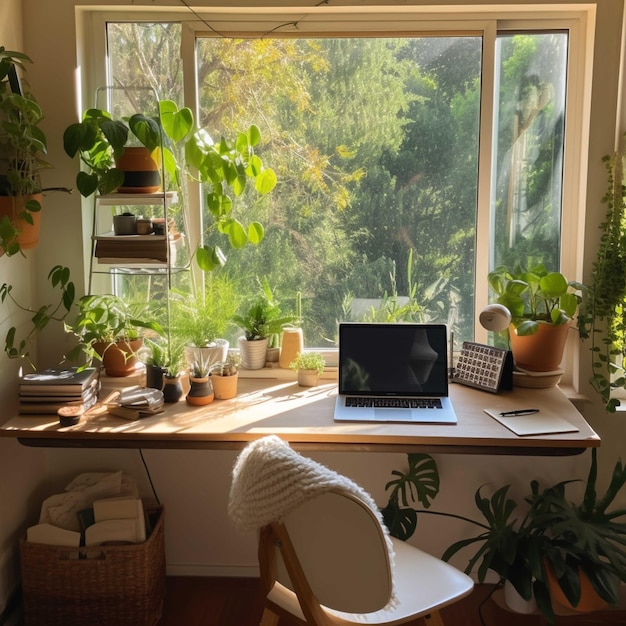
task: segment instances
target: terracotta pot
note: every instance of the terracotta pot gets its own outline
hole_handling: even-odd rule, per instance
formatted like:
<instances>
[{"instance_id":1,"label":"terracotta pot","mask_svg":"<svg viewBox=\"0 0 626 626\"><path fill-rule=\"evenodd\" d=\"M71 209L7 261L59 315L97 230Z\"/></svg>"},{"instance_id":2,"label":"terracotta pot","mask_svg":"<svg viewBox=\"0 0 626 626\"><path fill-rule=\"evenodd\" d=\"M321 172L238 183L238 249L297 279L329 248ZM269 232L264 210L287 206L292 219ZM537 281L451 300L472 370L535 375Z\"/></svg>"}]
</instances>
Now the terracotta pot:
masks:
<instances>
[{"instance_id":1,"label":"terracotta pot","mask_svg":"<svg viewBox=\"0 0 626 626\"><path fill-rule=\"evenodd\" d=\"M319 375L317 369L309 369L305 370L298 370L297 375L297 381L300 386L309 387L317 386L319 379Z\"/></svg>"},{"instance_id":2,"label":"terracotta pot","mask_svg":"<svg viewBox=\"0 0 626 626\"><path fill-rule=\"evenodd\" d=\"M190 377L190 390L186 397L186 401L189 405L196 406L203 406L213 402L215 396L212 387L209 377Z\"/></svg>"},{"instance_id":3,"label":"terracotta pot","mask_svg":"<svg viewBox=\"0 0 626 626\"><path fill-rule=\"evenodd\" d=\"M104 342L97 342L93 344L94 349L101 359L107 375L113 377L122 377L134 374L138 360L136 354L142 345L142 338L129 341L121 341L111 344Z\"/></svg>"},{"instance_id":4,"label":"terracotta pot","mask_svg":"<svg viewBox=\"0 0 626 626\"><path fill-rule=\"evenodd\" d=\"M570 324L556 325L540 322L537 331L534 335L518 336L513 326L509 326L509 333L511 348L516 366L522 369L541 372L557 370L561 363Z\"/></svg>"},{"instance_id":5,"label":"terracotta pot","mask_svg":"<svg viewBox=\"0 0 626 626\"><path fill-rule=\"evenodd\" d=\"M227 376L223 376L215 374L211 374L211 380L215 397L216 399L225 400L233 398L236 396L237 392L238 374Z\"/></svg>"},{"instance_id":6,"label":"terracotta pot","mask_svg":"<svg viewBox=\"0 0 626 626\"><path fill-rule=\"evenodd\" d=\"M549 563L545 563L545 568L548 586L552 602L569 609L578 612L590 612L604 609L608 603L598 595L588 578L580 568L578 569L581 587L581 595L578 603L575 607L568 601L559 584L556 576L552 567Z\"/></svg>"},{"instance_id":7,"label":"terracotta pot","mask_svg":"<svg viewBox=\"0 0 626 626\"><path fill-rule=\"evenodd\" d=\"M15 216L23 212L22 203L31 200L37 200L41 205L43 198L42 194L38 194L19 198L12 196L0 196L0 219L7 215L18 232L17 241L22 249L31 249L37 246L39 239L41 215L41 211L33 212L29 212L33 220L33 224Z\"/></svg>"},{"instance_id":8,"label":"terracotta pot","mask_svg":"<svg viewBox=\"0 0 626 626\"><path fill-rule=\"evenodd\" d=\"M147 148L142 147L126 147L122 155L116 159L116 167L124 172L124 182L117 190L121 193L154 193L160 190L161 183L158 165L152 158Z\"/></svg>"}]
</instances>

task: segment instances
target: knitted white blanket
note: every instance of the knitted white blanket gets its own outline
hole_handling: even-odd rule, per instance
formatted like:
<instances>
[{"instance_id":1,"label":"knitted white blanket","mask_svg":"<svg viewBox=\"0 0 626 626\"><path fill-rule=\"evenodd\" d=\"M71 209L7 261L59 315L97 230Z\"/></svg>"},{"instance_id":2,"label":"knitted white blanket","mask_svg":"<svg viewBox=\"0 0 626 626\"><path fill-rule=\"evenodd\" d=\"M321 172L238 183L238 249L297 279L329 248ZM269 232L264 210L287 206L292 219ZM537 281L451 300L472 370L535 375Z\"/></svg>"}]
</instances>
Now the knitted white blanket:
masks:
<instances>
[{"instance_id":1,"label":"knitted white blanket","mask_svg":"<svg viewBox=\"0 0 626 626\"><path fill-rule=\"evenodd\" d=\"M271 435L252 442L239 455L233 470L229 502L229 515L239 531L250 531L264 526L273 521L281 521L293 510L308 499L332 490L351 494L363 500L377 516L382 525L382 518L374 501L368 493L348 478L296 452L285 442L275 435Z\"/></svg>"}]
</instances>

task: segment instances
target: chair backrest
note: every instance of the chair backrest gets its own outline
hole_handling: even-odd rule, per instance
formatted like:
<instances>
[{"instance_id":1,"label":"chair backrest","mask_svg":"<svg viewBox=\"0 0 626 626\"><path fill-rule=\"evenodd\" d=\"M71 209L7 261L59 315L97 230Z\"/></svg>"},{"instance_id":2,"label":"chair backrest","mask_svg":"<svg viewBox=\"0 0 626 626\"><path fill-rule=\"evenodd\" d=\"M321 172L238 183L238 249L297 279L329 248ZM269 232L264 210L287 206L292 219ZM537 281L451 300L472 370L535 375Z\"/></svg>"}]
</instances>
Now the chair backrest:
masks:
<instances>
[{"instance_id":1,"label":"chair backrest","mask_svg":"<svg viewBox=\"0 0 626 626\"><path fill-rule=\"evenodd\" d=\"M389 602L392 594L392 585L389 549L379 520L369 507L358 497L350 494L331 491L306 501L286 517L283 524L271 524L274 535L272 549L277 551L275 579L296 592L302 609L307 614L305 605L311 600L303 597L311 594L318 603L333 609L350 613L364 613L379 610ZM262 573L264 565L260 557Z\"/></svg>"}]
</instances>

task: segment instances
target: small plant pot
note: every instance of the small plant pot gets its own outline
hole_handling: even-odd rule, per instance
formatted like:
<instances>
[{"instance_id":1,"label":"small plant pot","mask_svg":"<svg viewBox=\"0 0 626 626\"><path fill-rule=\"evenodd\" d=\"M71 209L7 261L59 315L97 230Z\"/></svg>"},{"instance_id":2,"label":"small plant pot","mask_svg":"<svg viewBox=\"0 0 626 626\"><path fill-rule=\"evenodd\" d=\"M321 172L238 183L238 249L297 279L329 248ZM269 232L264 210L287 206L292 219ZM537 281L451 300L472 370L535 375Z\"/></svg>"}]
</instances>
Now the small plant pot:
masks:
<instances>
[{"instance_id":1,"label":"small plant pot","mask_svg":"<svg viewBox=\"0 0 626 626\"><path fill-rule=\"evenodd\" d=\"M292 361L296 358L297 354L303 352L304 348L303 332L301 328L284 328L282 336L282 342L279 359L279 366L282 368L289 368Z\"/></svg>"},{"instance_id":2,"label":"small plant pot","mask_svg":"<svg viewBox=\"0 0 626 626\"><path fill-rule=\"evenodd\" d=\"M305 387L313 387L318 385L319 379L319 375L318 370L312 369L310 370L298 370L297 375L297 379L298 385Z\"/></svg>"},{"instance_id":3,"label":"small plant pot","mask_svg":"<svg viewBox=\"0 0 626 626\"><path fill-rule=\"evenodd\" d=\"M164 375L163 380L163 396L164 402L171 403L177 402L183 397L183 389L180 375L172 376Z\"/></svg>"},{"instance_id":4,"label":"small plant pot","mask_svg":"<svg viewBox=\"0 0 626 626\"><path fill-rule=\"evenodd\" d=\"M161 367L152 365L146 365L146 387L155 389L162 390L163 386L163 378L166 372L166 368Z\"/></svg>"},{"instance_id":5,"label":"small plant pot","mask_svg":"<svg viewBox=\"0 0 626 626\"><path fill-rule=\"evenodd\" d=\"M113 215L113 229L115 235L133 235L137 233L136 220L136 216L131 214Z\"/></svg>"},{"instance_id":6,"label":"small plant pot","mask_svg":"<svg viewBox=\"0 0 626 626\"><path fill-rule=\"evenodd\" d=\"M211 378L214 394L216 399L225 400L233 398L237 395L238 374L228 376L224 376L217 374L212 374Z\"/></svg>"},{"instance_id":7,"label":"small plant pot","mask_svg":"<svg viewBox=\"0 0 626 626\"><path fill-rule=\"evenodd\" d=\"M268 340L267 338L255 340L246 340L244 336L239 339L239 343L241 362L241 366L246 369L252 370L261 369L265 367L267 359L267 352Z\"/></svg>"},{"instance_id":8,"label":"small plant pot","mask_svg":"<svg viewBox=\"0 0 626 626\"><path fill-rule=\"evenodd\" d=\"M23 212L23 205L30 200L35 200L42 204L43 196L40 194L36 195L22 197L8 196L0 196L0 219L6 215L19 233L16 238L21 248L25 250L35 248L38 244L39 240L41 216L41 211L33 212L29 212L33 222L32 224L18 216Z\"/></svg>"},{"instance_id":9,"label":"small plant pot","mask_svg":"<svg viewBox=\"0 0 626 626\"><path fill-rule=\"evenodd\" d=\"M569 324L558 325L539 323L537 332L533 335L518 336L513 326L509 328L510 343L515 365L521 369L540 372L545 372L557 370L561 363L569 329Z\"/></svg>"},{"instance_id":10,"label":"small plant pot","mask_svg":"<svg viewBox=\"0 0 626 626\"><path fill-rule=\"evenodd\" d=\"M186 397L187 404L194 406L203 406L211 403L214 399L214 393L209 376L205 377L190 377L190 390Z\"/></svg>"}]
</instances>

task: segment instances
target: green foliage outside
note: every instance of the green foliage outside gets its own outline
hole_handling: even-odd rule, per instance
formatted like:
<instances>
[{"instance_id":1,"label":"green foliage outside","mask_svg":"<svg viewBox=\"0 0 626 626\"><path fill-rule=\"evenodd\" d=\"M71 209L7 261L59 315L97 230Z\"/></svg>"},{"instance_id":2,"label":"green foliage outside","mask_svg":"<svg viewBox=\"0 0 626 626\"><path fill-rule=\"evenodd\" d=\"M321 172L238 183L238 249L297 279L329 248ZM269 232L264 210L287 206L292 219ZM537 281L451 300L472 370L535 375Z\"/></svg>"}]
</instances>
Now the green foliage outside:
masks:
<instances>
[{"instance_id":1,"label":"green foliage outside","mask_svg":"<svg viewBox=\"0 0 626 626\"><path fill-rule=\"evenodd\" d=\"M244 302L255 296L258 276L266 276L285 304L302 294L302 317L307 346L334 346L337 321L343 318L347 302L355 298L378 298L381 309L367 314L379 318L398 308L398 297L408 297L412 306L401 314L451 324L458 341L473 338L474 283L488 278L475 276L481 39L466 37L339 39L255 39L244 41L218 37L197 40L200 126L210 129L216 138L256 124L263 139L256 152L276 172L278 183L272 195L260 198L251 191L236 199L247 218L263 224L266 233L261 245L225 251L227 273ZM562 125L558 101L563 81L560 63L564 40L558 34L505 36L501 41L500 102L494 207L495 263L531 266L540 263L558 270ZM181 27L173 24L115 24L109 26L112 72L116 83L134 85L151 80L159 98L182 104L182 67L176 47ZM524 144L521 157L511 148ZM214 234L204 244L218 245ZM524 157L522 172L515 160Z\"/></svg>"}]
</instances>

